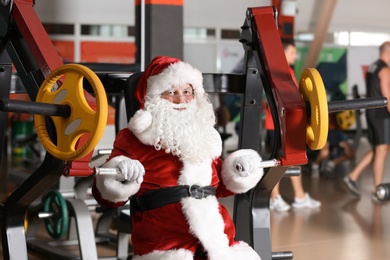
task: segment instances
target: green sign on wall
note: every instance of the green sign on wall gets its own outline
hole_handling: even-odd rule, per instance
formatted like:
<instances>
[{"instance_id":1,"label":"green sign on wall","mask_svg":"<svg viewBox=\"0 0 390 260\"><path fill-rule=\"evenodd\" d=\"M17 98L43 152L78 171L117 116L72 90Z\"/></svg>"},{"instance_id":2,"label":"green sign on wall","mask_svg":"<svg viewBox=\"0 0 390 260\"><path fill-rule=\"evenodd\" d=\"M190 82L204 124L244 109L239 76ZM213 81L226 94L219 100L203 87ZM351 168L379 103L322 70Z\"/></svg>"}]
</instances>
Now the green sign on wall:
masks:
<instances>
[{"instance_id":1,"label":"green sign on wall","mask_svg":"<svg viewBox=\"0 0 390 260\"><path fill-rule=\"evenodd\" d=\"M326 47L321 50L319 59L316 68L320 73L324 82L325 87L330 95L337 95L341 93L345 96L347 91L347 65L346 60L347 48L338 48ZM309 47L297 47L298 56L295 65L294 69L295 69L296 78L299 79L304 66L304 62L308 53ZM335 97L334 99L340 99Z\"/></svg>"}]
</instances>

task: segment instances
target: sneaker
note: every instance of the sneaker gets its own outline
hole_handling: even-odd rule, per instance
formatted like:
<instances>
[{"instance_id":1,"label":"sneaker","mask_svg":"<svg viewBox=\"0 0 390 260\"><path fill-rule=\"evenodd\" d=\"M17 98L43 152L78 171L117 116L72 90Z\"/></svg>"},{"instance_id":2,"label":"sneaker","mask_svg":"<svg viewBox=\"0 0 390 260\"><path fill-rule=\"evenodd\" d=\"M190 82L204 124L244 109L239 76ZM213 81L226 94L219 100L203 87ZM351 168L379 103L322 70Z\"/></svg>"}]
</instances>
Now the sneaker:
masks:
<instances>
[{"instance_id":1,"label":"sneaker","mask_svg":"<svg viewBox=\"0 0 390 260\"><path fill-rule=\"evenodd\" d=\"M360 193L358 187L357 182L356 182L349 178L349 176L345 176L343 180L344 183L350 192L355 195L359 197L360 197Z\"/></svg>"},{"instance_id":2,"label":"sneaker","mask_svg":"<svg viewBox=\"0 0 390 260\"><path fill-rule=\"evenodd\" d=\"M314 164L313 162L312 166L311 175L312 178L318 178L320 175L319 165L318 164Z\"/></svg>"},{"instance_id":3,"label":"sneaker","mask_svg":"<svg viewBox=\"0 0 390 260\"><path fill-rule=\"evenodd\" d=\"M290 209L290 205L287 204L280 195L277 195L275 198L270 200L270 210L273 210L281 212L286 211L288 211Z\"/></svg>"},{"instance_id":4,"label":"sneaker","mask_svg":"<svg viewBox=\"0 0 390 260\"><path fill-rule=\"evenodd\" d=\"M310 209L318 208L321 206L321 202L314 199L310 197L308 193L305 193L305 197L302 199L295 199L293 204L292 205L293 207L298 209L303 208L312 208Z\"/></svg>"},{"instance_id":5,"label":"sneaker","mask_svg":"<svg viewBox=\"0 0 390 260\"><path fill-rule=\"evenodd\" d=\"M332 161L328 161L327 166L326 164L325 170L328 172L333 173L335 166L334 162Z\"/></svg>"}]
</instances>

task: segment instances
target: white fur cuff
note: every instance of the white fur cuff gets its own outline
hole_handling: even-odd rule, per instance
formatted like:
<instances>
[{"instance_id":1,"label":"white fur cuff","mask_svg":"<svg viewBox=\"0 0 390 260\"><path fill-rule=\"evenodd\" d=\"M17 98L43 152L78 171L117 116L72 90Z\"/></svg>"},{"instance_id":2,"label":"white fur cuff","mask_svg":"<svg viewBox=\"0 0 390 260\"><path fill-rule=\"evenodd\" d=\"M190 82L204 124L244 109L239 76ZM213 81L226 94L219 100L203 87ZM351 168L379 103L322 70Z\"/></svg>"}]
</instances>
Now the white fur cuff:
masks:
<instances>
[{"instance_id":1,"label":"white fur cuff","mask_svg":"<svg viewBox=\"0 0 390 260\"><path fill-rule=\"evenodd\" d=\"M96 175L95 180L96 178L96 187L100 193L103 199L107 200L114 203L128 201L129 197L135 194L140 189L140 184L133 182L123 182L117 181L115 175ZM113 158L101 167L108 168L116 168L117 163L128 157L122 156L118 156Z\"/></svg>"},{"instance_id":2,"label":"white fur cuff","mask_svg":"<svg viewBox=\"0 0 390 260\"><path fill-rule=\"evenodd\" d=\"M191 260L195 259L191 251L184 249L177 249L179 250L175 250L159 251L157 250L145 255L139 256L135 255L134 257L133 255L133 260L153 260L157 259L162 260Z\"/></svg>"}]
</instances>

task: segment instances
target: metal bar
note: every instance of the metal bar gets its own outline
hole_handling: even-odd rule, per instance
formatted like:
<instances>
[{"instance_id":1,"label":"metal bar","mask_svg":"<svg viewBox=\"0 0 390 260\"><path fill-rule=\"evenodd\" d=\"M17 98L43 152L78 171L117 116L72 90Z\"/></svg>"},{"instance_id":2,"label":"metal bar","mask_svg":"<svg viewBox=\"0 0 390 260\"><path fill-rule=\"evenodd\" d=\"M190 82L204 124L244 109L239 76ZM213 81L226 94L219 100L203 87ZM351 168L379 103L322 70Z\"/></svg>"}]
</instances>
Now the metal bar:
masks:
<instances>
[{"instance_id":1,"label":"metal bar","mask_svg":"<svg viewBox=\"0 0 390 260\"><path fill-rule=\"evenodd\" d=\"M272 255L272 260L282 260L293 259L293 253L290 251L285 251L281 252L273 252Z\"/></svg>"},{"instance_id":2,"label":"metal bar","mask_svg":"<svg viewBox=\"0 0 390 260\"><path fill-rule=\"evenodd\" d=\"M329 113L337 112L341 111L350 110L369 109L380 108L384 107L387 105L388 101L386 98L382 97L379 97L375 98L370 98L351 100L336 101L332 101L328 103L328 109Z\"/></svg>"},{"instance_id":3,"label":"metal bar","mask_svg":"<svg viewBox=\"0 0 390 260\"><path fill-rule=\"evenodd\" d=\"M299 176L301 173L301 167L291 167L287 168L287 169L283 177Z\"/></svg>"},{"instance_id":4,"label":"metal bar","mask_svg":"<svg viewBox=\"0 0 390 260\"><path fill-rule=\"evenodd\" d=\"M7 140L6 136L7 130L7 113L0 111L0 171L0 195L7 195L7 179L8 173L7 175L8 165L8 155L6 150L7 144ZM12 73L12 64L6 52L0 49L0 98L8 98L10 90Z\"/></svg>"},{"instance_id":5,"label":"metal bar","mask_svg":"<svg viewBox=\"0 0 390 260\"><path fill-rule=\"evenodd\" d=\"M270 159L272 160L268 160L262 161L260 163L260 168L264 168L275 167L281 164L280 163L277 159Z\"/></svg>"},{"instance_id":6,"label":"metal bar","mask_svg":"<svg viewBox=\"0 0 390 260\"><path fill-rule=\"evenodd\" d=\"M97 175L115 175L120 173L120 170L117 168L101 168L95 167L97 168L94 168L96 176Z\"/></svg>"},{"instance_id":7,"label":"metal bar","mask_svg":"<svg viewBox=\"0 0 390 260\"><path fill-rule=\"evenodd\" d=\"M77 232L80 255L80 259L92 259L90 260L98 259L96 246L95 239L94 230L91 216L88 208L85 204L83 200L75 199L71 199L67 201L68 208L70 212L69 213L75 220L76 227Z\"/></svg>"},{"instance_id":8,"label":"metal bar","mask_svg":"<svg viewBox=\"0 0 390 260\"><path fill-rule=\"evenodd\" d=\"M126 181L125 175L119 170L121 169L115 168L94 168L95 171L95 175L116 175L116 180L121 181Z\"/></svg>"},{"instance_id":9,"label":"metal bar","mask_svg":"<svg viewBox=\"0 0 390 260\"><path fill-rule=\"evenodd\" d=\"M362 114L361 110L357 109L359 110L355 110L356 118L356 131L354 137L353 148L356 152L357 151L358 147L360 143L360 138L361 138L363 133L362 126L362 120L361 116ZM360 96L358 92L358 86L356 85L354 85L352 89L353 95L353 99L360 99ZM352 161L351 159L351 163L352 163L356 162L354 160Z\"/></svg>"},{"instance_id":10,"label":"metal bar","mask_svg":"<svg viewBox=\"0 0 390 260\"><path fill-rule=\"evenodd\" d=\"M254 189L252 193L249 210L250 216L245 220L250 223L251 230L245 230L251 238L251 244L256 252L260 255L261 259L268 260L272 259L272 248L270 214L270 210L269 206L270 200L270 194L272 190L284 175L288 167L279 166L267 169L269 169L264 175L263 179L261 181ZM247 213L243 209L242 213Z\"/></svg>"},{"instance_id":11,"label":"metal bar","mask_svg":"<svg viewBox=\"0 0 390 260\"><path fill-rule=\"evenodd\" d=\"M33 102L27 101L18 100L0 99L0 111L11 112L16 112L30 114L36 114L46 116L58 116L66 118L70 116L71 112L70 106L66 105L53 104Z\"/></svg>"},{"instance_id":12,"label":"metal bar","mask_svg":"<svg viewBox=\"0 0 390 260\"><path fill-rule=\"evenodd\" d=\"M263 84L261 80L259 70L256 63L254 52L248 51L246 54L246 83L243 101L241 107L239 144L239 148L252 149L258 150L260 142L259 138L260 128L260 119L262 98ZM251 198L251 191L246 194L237 194L234 198L234 207L233 218L236 228L236 239L244 241L253 246L253 235L251 205L250 196ZM256 102L256 106L252 105Z\"/></svg>"}]
</instances>

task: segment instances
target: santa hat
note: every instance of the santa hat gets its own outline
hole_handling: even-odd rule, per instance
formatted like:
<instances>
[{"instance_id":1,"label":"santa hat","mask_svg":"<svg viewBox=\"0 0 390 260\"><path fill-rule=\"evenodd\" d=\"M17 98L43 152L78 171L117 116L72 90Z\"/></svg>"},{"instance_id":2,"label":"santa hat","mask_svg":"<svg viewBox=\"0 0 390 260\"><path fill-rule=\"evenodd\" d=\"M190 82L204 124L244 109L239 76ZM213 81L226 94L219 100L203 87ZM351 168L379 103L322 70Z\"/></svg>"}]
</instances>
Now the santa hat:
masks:
<instances>
[{"instance_id":1,"label":"santa hat","mask_svg":"<svg viewBox=\"0 0 390 260\"><path fill-rule=\"evenodd\" d=\"M175 58L164 56L156 56L151 62L145 70L138 83L135 95L139 103L139 107L143 109L145 100L145 96L152 96L159 95L175 86L181 86L187 84L191 84L195 94L202 94L204 93L202 72L194 68L189 64Z\"/></svg>"}]
</instances>

